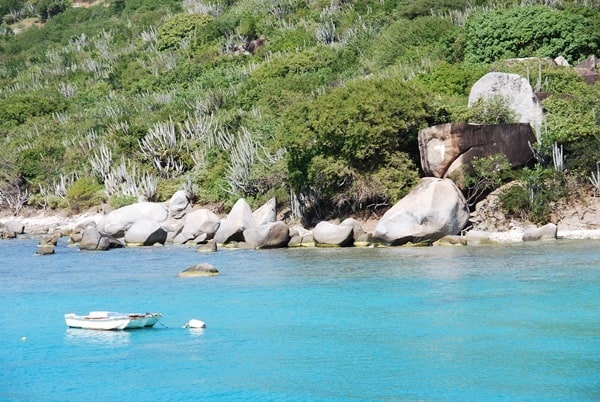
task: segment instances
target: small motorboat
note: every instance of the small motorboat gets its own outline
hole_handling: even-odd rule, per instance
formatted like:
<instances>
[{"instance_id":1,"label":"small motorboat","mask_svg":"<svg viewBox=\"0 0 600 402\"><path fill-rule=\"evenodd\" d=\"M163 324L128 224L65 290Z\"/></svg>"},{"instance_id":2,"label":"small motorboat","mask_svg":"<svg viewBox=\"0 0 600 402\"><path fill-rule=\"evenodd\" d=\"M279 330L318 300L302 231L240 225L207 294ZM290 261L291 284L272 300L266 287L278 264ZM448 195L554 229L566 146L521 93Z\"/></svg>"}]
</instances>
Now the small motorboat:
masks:
<instances>
[{"instance_id":1,"label":"small motorboat","mask_svg":"<svg viewBox=\"0 0 600 402\"><path fill-rule=\"evenodd\" d=\"M82 316L71 313L65 314L65 320L67 327L76 328L100 330L117 330L143 328L153 327L163 315L160 313L123 313L103 311L93 311L86 315Z\"/></svg>"}]
</instances>

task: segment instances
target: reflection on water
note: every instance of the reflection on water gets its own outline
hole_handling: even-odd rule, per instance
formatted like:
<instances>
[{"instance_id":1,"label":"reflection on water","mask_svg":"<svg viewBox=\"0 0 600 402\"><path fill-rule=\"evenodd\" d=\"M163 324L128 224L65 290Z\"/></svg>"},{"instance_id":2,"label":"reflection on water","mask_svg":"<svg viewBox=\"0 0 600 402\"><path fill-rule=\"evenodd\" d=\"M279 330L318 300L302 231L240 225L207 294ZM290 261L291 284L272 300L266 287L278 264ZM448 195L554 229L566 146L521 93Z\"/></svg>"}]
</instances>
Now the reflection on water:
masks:
<instances>
[{"instance_id":1,"label":"reflection on water","mask_svg":"<svg viewBox=\"0 0 600 402\"><path fill-rule=\"evenodd\" d=\"M103 346L118 347L127 346L130 341L130 333L126 331L111 331L93 330L70 328L66 330L65 339L69 342L75 344L101 345Z\"/></svg>"},{"instance_id":2,"label":"reflection on water","mask_svg":"<svg viewBox=\"0 0 600 402\"><path fill-rule=\"evenodd\" d=\"M202 336L204 333L205 329L201 328L189 328L188 330L190 334L194 337Z\"/></svg>"}]
</instances>

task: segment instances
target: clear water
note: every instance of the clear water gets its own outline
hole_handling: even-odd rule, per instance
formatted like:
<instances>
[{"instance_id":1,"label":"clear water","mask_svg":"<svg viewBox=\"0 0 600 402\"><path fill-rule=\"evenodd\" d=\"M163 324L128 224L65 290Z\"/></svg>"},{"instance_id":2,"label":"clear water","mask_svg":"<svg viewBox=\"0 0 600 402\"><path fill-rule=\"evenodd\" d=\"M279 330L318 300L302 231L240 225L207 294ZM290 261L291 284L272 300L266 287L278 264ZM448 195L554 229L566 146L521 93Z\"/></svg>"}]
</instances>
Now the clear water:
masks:
<instances>
[{"instance_id":1,"label":"clear water","mask_svg":"<svg viewBox=\"0 0 600 402\"><path fill-rule=\"evenodd\" d=\"M60 242L55 256L35 256L35 240L0 241L0 400L88 401L93 400L171 401L196 400L600 400L600 242L588 241L563 241L510 246L246 251L222 251L206 255L184 248L134 248L87 254ZM137 312L162 311L164 325L148 330L104 332L66 329L62 314L69 312L84 313L100 309ZM176 278L179 271L199 262L211 262L222 274L211 278ZM208 323L204 332L182 329L183 324L194 317Z\"/></svg>"}]
</instances>

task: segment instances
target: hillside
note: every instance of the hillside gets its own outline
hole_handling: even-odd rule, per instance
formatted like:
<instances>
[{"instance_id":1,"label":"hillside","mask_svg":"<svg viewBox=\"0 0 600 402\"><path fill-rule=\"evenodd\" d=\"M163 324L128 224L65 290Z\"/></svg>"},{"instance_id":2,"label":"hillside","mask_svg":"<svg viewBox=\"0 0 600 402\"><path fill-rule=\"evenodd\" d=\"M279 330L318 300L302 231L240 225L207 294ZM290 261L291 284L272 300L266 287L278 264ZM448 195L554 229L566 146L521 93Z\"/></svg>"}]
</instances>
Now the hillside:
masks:
<instances>
[{"instance_id":1,"label":"hillside","mask_svg":"<svg viewBox=\"0 0 600 402\"><path fill-rule=\"evenodd\" d=\"M596 1L479 1L389 0L344 1L298 0L134 1L0 0L0 185L0 210L17 212L24 207L81 210L104 202L115 208L140 199L162 201L182 187L199 203L213 203L225 208L241 196L256 206L272 196L307 221L344 213L375 212L404 196L421 176L416 135L419 128L452 121L484 122L487 115L500 116L502 105L480 110L467 110L467 94L475 81L489 71L515 72L527 77L538 92L544 92L545 123L536 150L536 162L519 173L506 169L488 182L488 192L515 178L523 182L522 189L501 196L507 213L542 222L548 218L556 201L577 196L579 190L600 191L597 167L600 144L599 107L600 83L589 84L572 69L537 60L515 63L511 58L565 58L572 66L600 50L600 7ZM558 169L552 151L555 144L563 147L563 162ZM474 182L488 179L485 171L475 169Z\"/></svg>"}]
</instances>

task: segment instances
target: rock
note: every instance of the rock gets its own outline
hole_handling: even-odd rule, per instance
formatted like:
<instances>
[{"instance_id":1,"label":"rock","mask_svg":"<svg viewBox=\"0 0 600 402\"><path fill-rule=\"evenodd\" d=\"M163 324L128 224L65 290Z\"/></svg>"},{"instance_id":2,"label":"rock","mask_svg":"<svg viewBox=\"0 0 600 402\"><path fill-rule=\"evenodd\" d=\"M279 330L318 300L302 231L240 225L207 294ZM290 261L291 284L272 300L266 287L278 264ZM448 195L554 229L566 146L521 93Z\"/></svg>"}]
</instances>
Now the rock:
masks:
<instances>
[{"instance_id":1,"label":"rock","mask_svg":"<svg viewBox=\"0 0 600 402\"><path fill-rule=\"evenodd\" d=\"M464 123L448 123L419 130L418 139L422 170L427 175L440 178L453 177L456 173L463 172L463 166L469 166L474 158L491 156L499 153L506 156L512 167L524 167L533 157L529 144L535 143L536 139L530 125L522 123L494 125L476 125Z\"/></svg>"},{"instance_id":2,"label":"rock","mask_svg":"<svg viewBox=\"0 0 600 402\"><path fill-rule=\"evenodd\" d=\"M353 227L350 225L337 225L324 221L318 223L312 231L315 242L317 246L330 246L345 247L353 245Z\"/></svg>"},{"instance_id":3,"label":"rock","mask_svg":"<svg viewBox=\"0 0 600 402\"><path fill-rule=\"evenodd\" d=\"M194 239L195 239L194 235L190 233L178 233L171 241L175 244L185 244L189 242Z\"/></svg>"},{"instance_id":4,"label":"rock","mask_svg":"<svg viewBox=\"0 0 600 402\"><path fill-rule=\"evenodd\" d=\"M288 243L288 247L315 247L315 242L313 237L312 232L300 226L296 226L298 227L290 228L290 240Z\"/></svg>"},{"instance_id":5,"label":"rock","mask_svg":"<svg viewBox=\"0 0 600 402\"><path fill-rule=\"evenodd\" d=\"M109 213L104 220L103 232L115 237L122 237L127 230L137 221L142 220L150 220L158 223L165 221L168 217L169 212L163 204L150 202L140 202L120 208Z\"/></svg>"},{"instance_id":6,"label":"rock","mask_svg":"<svg viewBox=\"0 0 600 402\"><path fill-rule=\"evenodd\" d=\"M161 244L165 244L167 237L167 232L157 222L150 220L137 220L126 232L124 238L126 244L148 246L153 245L157 243Z\"/></svg>"},{"instance_id":7,"label":"rock","mask_svg":"<svg viewBox=\"0 0 600 402\"><path fill-rule=\"evenodd\" d=\"M276 221L277 214L276 211L276 199L273 197L259 208L253 212L254 222L255 220L256 225L261 225L265 223L274 222Z\"/></svg>"},{"instance_id":8,"label":"rock","mask_svg":"<svg viewBox=\"0 0 600 402\"><path fill-rule=\"evenodd\" d=\"M287 247L290 240L289 229L287 225L284 222L278 221L276 222L268 222L256 227L244 230L243 234L245 241L250 247L258 249Z\"/></svg>"},{"instance_id":9,"label":"rock","mask_svg":"<svg viewBox=\"0 0 600 402\"><path fill-rule=\"evenodd\" d=\"M25 229L25 225L21 222L13 220L3 222L5 223L0 222L0 238L5 239L10 239L15 238L19 235L24 233Z\"/></svg>"},{"instance_id":10,"label":"rock","mask_svg":"<svg viewBox=\"0 0 600 402\"><path fill-rule=\"evenodd\" d=\"M201 263L196 265L195 265L186 269L178 274L178 277L197 277L218 276L220 273L216 268L210 264L206 263Z\"/></svg>"},{"instance_id":11,"label":"rock","mask_svg":"<svg viewBox=\"0 0 600 402\"><path fill-rule=\"evenodd\" d=\"M186 208L189 206L189 200L187 192L183 191L184 190L180 190L175 192L167 203L170 218L171 217L176 218L180 218L184 216L186 212Z\"/></svg>"},{"instance_id":12,"label":"rock","mask_svg":"<svg viewBox=\"0 0 600 402\"><path fill-rule=\"evenodd\" d=\"M251 208L245 200L241 197L235 204L230 212L225 219L222 220L218 229L214 237L218 244L225 244L233 241L240 242L244 241L243 236L244 230L255 227L256 226Z\"/></svg>"},{"instance_id":13,"label":"rock","mask_svg":"<svg viewBox=\"0 0 600 402\"><path fill-rule=\"evenodd\" d=\"M488 244L495 243L491 239L489 232L475 230L471 230L467 232L465 237L467 245L484 244Z\"/></svg>"},{"instance_id":14,"label":"rock","mask_svg":"<svg viewBox=\"0 0 600 402\"><path fill-rule=\"evenodd\" d=\"M104 234L99 232L95 226L87 226L83 232L81 241L79 242L79 246L80 250L85 250L96 251L94 250L104 251L108 250L112 248L120 248L125 247L125 244L120 241L112 236Z\"/></svg>"},{"instance_id":15,"label":"rock","mask_svg":"<svg viewBox=\"0 0 600 402\"><path fill-rule=\"evenodd\" d=\"M554 59L554 61L557 66L568 67L571 65L569 63L563 56L559 56Z\"/></svg>"},{"instance_id":16,"label":"rock","mask_svg":"<svg viewBox=\"0 0 600 402\"><path fill-rule=\"evenodd\" d=\"M39 244L42 245L47 245L56 246L61 236L60 233L58 234L49 234L41 236Z\"/></svg>"},{"instance_id":17,"label":"rock","mask_svg":"<svg viewBox=\"0 0 600 402\"><path fill-rule=\"evenodd\" d=\"M541 125L544 119L543 109L539 100L534 93L527 79L516 74L512 74L499 72L492 72L485 75L474 84L470 92L468 103L471 106L480 99L489 99L496 96L500 96L504 98L508 101L508 107L515 113L518 122L525 123L529 123L538 135L541 133Z\"/></svg>"},{"instance_id":18,"label":"rock","mask_svg":"<svg viewBox=\"0 0 600 402\"><path fill-rule=\"evenodd\" d=\"M217 215L206 209L199 209L187 214L185 218L185 222L180 234L173 240L176 243L182 244L203 234L205 234L205 239L213 239L220 225L221 221Z\"/></svg>"},{"instance_id":19,"label":"rock","mask_svg":"<svg viewBox=\"0 0 600 402\"><path fill-rule=\"evenodd\" d=\"M597 56L592 55L577 65L575 68L576 73L582 77L588 84L592 85L600 80L600 76L597 71L599 60Z\"/></svg>"},{"instance_id":20,"label":"rock","mask_svg":"<svg viewBox=\"0 0 600 402\"><path fill-rule=\"evenodd\" d=\"M356 219L352 218L347 218L338 225L343 226L348 226L352 227L353 235L354 238L358 237L366 233L366 232L362 226Z\"/></svg>"},{"instance_id":21,"label":"rock","mask_svg":"<svg viewBox=\"0 0 600 402\"><path fill-rule=\"evenodd\" d=\"M210 252L216 252L217 250L217 245L213 238L212 240L210 240L205 243L198 244L196 251L201 253Z\"/></svg>"},{"instance_id":22,"label":"rock","mask_svg":"<svg viewBox=\"0 0 600 402\"><path fill-rule=\"evenodd\" d=\"M71 242L76 243L80 243L84 232L87 227L90 227L96 229L97 225L96 221L92 220L86 220L80 222L73 226L71 231L70 238Z\"/></svg>"},{"instance_id":23,"label":"rock","mask_svg":"<svg viewBox=\"0 0 600 402\"><path fill-rule=\"evenodd\" d=\"M422 178L418 186L386 212L376 225L373 235L373 241L387 245L399 245L407 243L432 243L444 236L458 234L464 227L468 221L469 215L468 207L465 198L453 182L449 179Z\"/></svg>"},{"instance_id":24,"label":"rock","mask_svg":"<svg viewBox=\"0 0 600 402\"><path fill-rule=\"evenodd\" d=\"M467 241L465 237L464 236L456 235L448 235L443 237L436 241L436 244L443 245L467 245Z\"/></svg>"},{"instance_id":25,"label":"rock","mask_svg":"<svg viewBox=\"0 0 600 402\"><path fill-rule=\"evenodd\" d=\"M39 255L51 255L55 253L55 245L49 244L38 244L36 254Z\"/></svg>"},{"instance_id":26,"label":"rock","mask_svg":"<svg viewBox=\"0 0 600 402\"><path fill-rule=\"evenodd\" d=\"M525 242L531 241L552 240L557 239L557 227L554 223L550 223L540 227L528 228L524 231L522 240Z\"/></svg>"}]
</instances>

